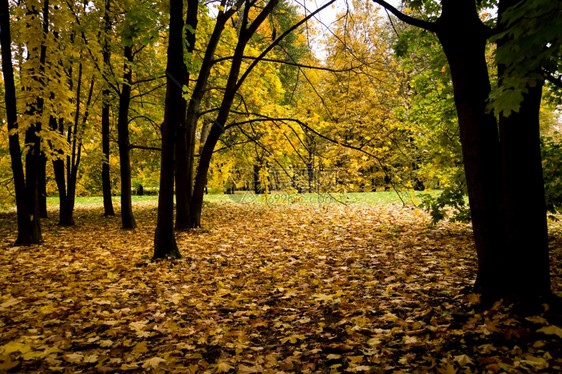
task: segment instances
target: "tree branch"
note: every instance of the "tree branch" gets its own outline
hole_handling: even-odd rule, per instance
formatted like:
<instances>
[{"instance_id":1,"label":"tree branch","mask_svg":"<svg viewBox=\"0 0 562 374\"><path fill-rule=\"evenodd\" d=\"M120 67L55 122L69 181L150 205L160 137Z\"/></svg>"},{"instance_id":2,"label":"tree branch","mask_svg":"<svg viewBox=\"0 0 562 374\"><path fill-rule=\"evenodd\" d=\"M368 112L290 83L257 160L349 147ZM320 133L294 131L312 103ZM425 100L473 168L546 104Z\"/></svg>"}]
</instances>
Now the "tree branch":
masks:
<instances>
[{"instance_id":1,"label":"tree branch","mask_svg":"<svg viewBox=\"0 0 562 374\"><path fill-rule=\"evenodd\" d=\"M393 6L386 1L382 0L372 0L373 2L382 6L389 11L395 16L402 21L408 24L430 31L435 32L437 31L437 27L436 23L422 20L409 16L401 12Z\"/></svg>"},{"instance_id":2,"label":"tree branch","mask_svg":"<svg viewBox=\"0 0 562 374\"><path fill-rule=\"evenodd\" d=\"M236 84L235 91L240 87L256 65L276 46L287 36L322 10L326 8L335 2L335 0L331 0L327 2L327 3L305 17L303 19L292 26L283 33L274 41L253 61L240 78Z\"/></svg>"},{"instance_id":3,"label":"tree branch","mask_svg":"<svg viewBox=\"0 0 562 374\"><path fill-rule=\"evenodd\" d=\"M333 69L328 67L308 65L282 60L263 58L260 60L266 62L278 63L291 66L295 66L301 68L320 70L336 73L341 72L347 72L358 68L359 66L352 66L348 68L344 69ZM213 60L213 64L228 60L232 60L234 56L228 56ZM248 56L243 56L242 59L248 59L255 60L260 57Z\"/></svg>"}]
</instances>

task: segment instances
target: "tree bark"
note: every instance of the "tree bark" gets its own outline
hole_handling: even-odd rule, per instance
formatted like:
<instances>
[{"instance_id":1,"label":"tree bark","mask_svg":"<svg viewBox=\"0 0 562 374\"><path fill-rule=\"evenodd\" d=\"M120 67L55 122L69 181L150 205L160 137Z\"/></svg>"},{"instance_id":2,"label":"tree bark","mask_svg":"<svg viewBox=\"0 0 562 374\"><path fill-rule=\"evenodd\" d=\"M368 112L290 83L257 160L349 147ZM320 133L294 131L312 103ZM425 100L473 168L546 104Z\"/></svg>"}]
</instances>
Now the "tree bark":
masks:
<instances>
[{"instance_id":1,"label":"tree bark","mask_svg":"<svg viewBox=\"0 0 562 374\"><path fill-rule=\"evenodd\" d=\"M478 18L474 0L442 0L442 15L433 23L415 19L400 12L385 1L372 0L384 6L402 20L413 25L435 32L440 40L450 65L460 129L463 154L476 247L478 255L478 271L476 287L482 294L484 302L488 303L506 297L535 302L542 297L551 295L550 285L546 215L540 153L538 117L540 106L542 84L530 87L523 100L519 112L500 118L499 123L486 107L490 91L489 77L485 60L485 44L491 34ZM499 29L503 28L501 16L506 9L518 3L518 0L501 0L498 5ZM500 85L507 71L499 65L498 74Z\"/></svg>"},{"instance_id":2,"label":"tree bark","mask_svg":"<svg viewBox=\"0 0 562 374\"><path fill-rule=\"evenodd\" d=\"M41 236L37 237L34 232L28 203L26 197L26 184L19 140L17 118L17 109L16 94L11 53L11 38L8 0L0 0L0 27L2 31L0 34L0 40L2 56L2 70L4 82L5 100L8 126L9 144L12 171L14 179L17 213L17 220L18 234L15 245L29 245L41 242Z\"/></svg>"},{"instance_id":3,"label":"tree bark","mask_svg":"<svg viewBox=\"0 0 562 374\"><path fill-rule=\"evenodd\" d=\"M201 153L195 179L190 212L192 227L201 227L201 217L204 193L211 159L216 145L225 127L235 95L244 78L239 79L241 66L246 45L259 26L271 12L277 4L279 0L271 0L260 12L250 24L248 15L252 4L246 3L241 20L240 33L237 44L235 49L223 99L216 118L211 128L207 139ZM247 69L244 74L245 77L249 72Z\"/></svg>"},{"instance_id":4,"label":"tree bark","mask_svg":"<svg viewBox=\"0 0 562 374\"><path fill-rule=\"evenodd\" d=\"M39 180L39 190L40 198L39 196L40 212L40 218L48 218L47 203L47 194L46 187L47 183L46 178L46 170L47 158L45 154L41 154L40 157Z\"/></svg>"},{"instance_id":5,"label":"tree bark","mask_svg":"<svg viewBox=\"0 0 562 374\"><path fill-rule=\"evenodd\" d=\"M162 127L162 140L160 186L158 204L158 210L157 225L155 233L153 259L170 258L177 258L181 257L175 238L174 225L174 204L173 200L174 194L174 149L177 129L184 126L185 116L185 101L182 96L183 81L185 66L183 59L183 47L182 32L184 27L183 18L183 0L170 0L170 20L167 71L167 84L164 121Z\"/></svg>"},{"instance_id":6,"label":"tree bark","mask_svg":"<svg viewBox=\"0 0 562 374\"><path fill-rule=\"evenodd\" d=\"M182 134L181 142L185 142L185 152L183 149L183 144L178 144L179 148L177 153L178 157L176 160L176 199L177 203L176 216L176 230L183 230L187 228L197 227L191 219L193 191L194 158L195 150L195 136L201 103L213 63L212 62L221 35L229 18L235 13L230 9L228 12L219 12L214 28L209 41L206 47L205 53L193 92L187 106L187 110L185 122L185 138ZM188 17L188 21L193 22L192 18ZM193 44L196 38L192 38Z\"/></svg>"},{"instance_id":7,"label":"tree bark","mask_svg":"<svg viewBox=\"0 0 562 374\"><path fill-rule=\"evenodd\" d=\"M175 169L176 197L176 230L186 230L191 227L189 209L192 193L192 177L193 171L191 166L190 168L193 153L195 146L192 137L194 135L193 131L187 129L186 122L187 109L188 105L186 100L182 100L182 111L184 118L178 125L176 139L175 158L176 162ZM188 4L186 20L186 39L186 51L189 55L194 51L196 39L196 30L198 22L198 6L199 0L189 0ZM182 69L182 81L188 84L190 75L184 63Z\"/></svg>"},{"instance_id":8,"label":"tree bark","mask_svg":"<svg viewBox=\"0 0 562 374\"><path fill-rule=\"evenodd\" d=\"M531 302L551 295L546 210L540 148L539 114L542 84L530 89L522 102L519 112L510 114L507 118L499 117L503 173L503 194L505 210L505 236L509 251L506 256L509 286L509 293L524 302Z\"/></svg>"},{"instance_id":9,"label":"tree bark","mask_svg":"<svg viewBox=\"0 0 562 374\"><path fill-rule=\"evenodd\" d=\"M485 47L488 36L488 32L480 20L473 0L443 0L443 10L438 22L437 34L446 54L450 66L461 136L462 149L476 248L478 255L478 272L476 286L486 300L492 300L501 297L507 285L504 270L507 264L505 242L503 236L503 227L504 221L502 209L500 152L496 120L492 114L486 111L486 103L491 90L485 58Z\"/></svg>"},{"instance_id":10,"label":"tree bark","mask_svg":"<svg viewBox=\"0 0 562 374\"><path fill-rule=\"evenodd\" d=\"M129 132L128 117L131 94L132 71L130 64L133 60L132 48L129 44L124 47L124 56L126 60L124 68L125 70L123 78L124 82L119 97L119 111L117 129L118 127L118 139L120 162L121 188L121 207L122 229L132 229L137 228L132 209L132 193L131 176Z\"/></svg>"},{"instance_id":11,"label":"tree bark","mask_svg":"<svg viewBox=\"0 0 562 374\"><path fill-rule=\"evenodd\" d=\"M104 216L115 216L112 200L111 185L110 166L109 162L110 158L110 91L108 88L104 88L102 92L102 114L101 121L102 151L104 156L104 160L102 166L102 188L103 194ZM109 66L111 54L108 39L107 41L108 36L111 31L111 24L109 15L111 2L110 0L106 0L104 14L104 33L103 65L105 69Z\"/></svg>"},{"instance_id":12,"label":"tree bark","mask_svg":"<svg viewBox=\"0 0 562 374\"><path fill-rule=\"evenodd\" d=\"M544 184L542 168L540 145L539 116L543 82L539 82L533 87L528 87L518 112L499 117L503 187L503 201L505 209L505 236L508 249L507 262L508 279L510 287L509 293L526 303L533 303L541 298L551 296L551 291L548 246L548 236ZM501 0L498 5L499 29L505 29L503 14L508 8L517 4L517 0ZM508 71L501 63L498 67L499 85L507 77ZM498 41L498 49L508 40L506 36ZM542 51L536 51L538 55Z\"/></svg>"}]
</instances>

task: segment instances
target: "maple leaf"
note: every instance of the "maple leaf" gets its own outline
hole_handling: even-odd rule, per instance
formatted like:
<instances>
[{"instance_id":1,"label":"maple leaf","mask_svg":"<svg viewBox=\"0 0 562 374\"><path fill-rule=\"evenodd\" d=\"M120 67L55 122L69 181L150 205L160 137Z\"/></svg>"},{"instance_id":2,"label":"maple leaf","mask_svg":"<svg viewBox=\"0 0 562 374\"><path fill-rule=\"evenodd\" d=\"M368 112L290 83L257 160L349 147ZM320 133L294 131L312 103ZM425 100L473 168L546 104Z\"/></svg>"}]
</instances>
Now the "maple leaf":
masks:
<instances>
[{"instance_id":1,"label":"maple leaf","mask_svg":"<svg viewBox=\"0 0 562 374\"><path fill-rule=\"evenodd\" d=\"M462 366L469 365L473 365L473 360L472 362L471 358L466 355L462 354L464 355L459 355L454 357L453 360L454 361L458 363Z\"/></svg>"},{"instance_id":2,"label":"maple leaf","mask_svg":"<svg viewBox=\"0 0 562 374\"><path fill-rule=\"evenodd\" d=\"M228 372L233 369L233 366L227 361L223 360L219 360L219 361L216 365L216 371L220 373L224 373Z\"/></svg>"},{"instance_id":3,"label":"maple leaf","mask_svg":"<svg viewBox=\"0 0 562 374\"><path fill-rule=\"evenodd\" d=\"M27 344L17 341L12 341L2 346L0 350L6 355L7 355L14 352L26 353L31 351L31 347Z\"/></svg>"},{"instance_id":4,"label":"maple leaf","mask_svg":"<svg viewBox=\"0 0 562 374\"><path fill-rule=\"evenodd\" d=\"M21 300L17 298L11 298L7 300L0 304L0 311L2 311L8 308L18 304L22 301Z\"/></svg>"},{"instance_id":5,"label":"maple leaf","mask_svg":"<svg viewBox=\"0 0 562 374\"><path fill-rule=\"evenodd\" d=\"M541 332L545 334L554 335L555 335L561 338L562 338L562 328L559 327L554 325L549 325L551 326L546 326L539 329L536 331Z\"/></svg>"},{"instance_id":6,"label":"maple leaf","mask_svg":"<svg viewBox=\"0 0 562 374\"><path fill-rule=\"evenodd\" d=\"M79 353L73 352L74 353L67 354L64 356L65 360L71 363L79 363L83 361L84 357L85 356Z\"/></svg>"},{"instance_id":7,"label":"maple leaf","mask_svg":"<svg viewBox=\"0 0 562 374\"><path fill-rule=\"evenodd\" d=\"M160 357L155 356L144 361L142 367L146 369L155 369L160 365L166 362L166 360Z\"/></svg>"}]
</instances>

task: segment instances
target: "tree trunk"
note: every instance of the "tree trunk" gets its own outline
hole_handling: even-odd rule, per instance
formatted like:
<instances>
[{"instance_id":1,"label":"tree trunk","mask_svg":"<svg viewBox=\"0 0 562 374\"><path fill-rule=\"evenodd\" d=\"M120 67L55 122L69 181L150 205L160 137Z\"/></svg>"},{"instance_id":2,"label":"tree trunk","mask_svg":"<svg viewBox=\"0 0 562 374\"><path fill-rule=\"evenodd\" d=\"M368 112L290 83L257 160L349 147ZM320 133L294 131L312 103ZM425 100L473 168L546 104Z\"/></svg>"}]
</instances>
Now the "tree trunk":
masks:
<instances>
[{"instance_id":1,"label":"tree trunk","mask_svg":"<svg viewBox=\"0 0 562 374\"><path fill-rule=\"evenodd\" d=\"M503 199L505 210L505 237L509 252L507 258L508 284L512 287L508 290L510 296L514 296L524 303L534 303L542 297L547 297L551 295L548 246L548 235L540 145L539 116L543 83L539 82L533 87L528 87L528 91L524 96L518 112L500 117L499 122L502 163L503 191ZM508 8L517 4L517 0L501 0L498 6L499 28L504 30L503 14ZM508 72L504 65L498 64L499 85L508 77ZM506 36L498 41L498 49L508 40Z\"/></svg>"},{"instance_id":2,"label":"tree trunk","mask_svg":"<svg viewBox=\"0 0 562 374\"><path fill-rule=\"evenodd\" d=\"M195 147L191 138L193 132L187 128L185 118L187 114L188 105L186 100L182 100L182 111L184 118L178 125L176 140L175 157L176 163L175 168L176 198L176 230L188 230L191 226L189 212L192 193L192 157ZM186 30L186 52L190 55L194 51L196 39L196 30L198 22L198 6L199 0L189 0L185 24L189 26ZM182 82L188 84L190 75L185 64L182 64Z\"/></svg>"},{"instance_id":3,"label":"tree trunk","mask_svg":"<svg viewBox=\"0 0 562 374\"><path fill-rule=\"evenodd\" d=\"M41 129L41 125L38 121L35 126L30 127L26 132L25 142L29 148L25 158L26 170L26 198L30 208L29 210L31 222L32 237L31 241L34 243L40 243L42 239L40 223L40 200L39 177L40 164L41 140L38 133Z\"/></svg>"},{"instance_id":4,"label":"tree trunk","mask_svg":"<svg viewBox=\"0 0 562 374\"><path fill-rule=\"evenodd\" d=\"M119 96L119 111L117 129L118 127L118 138L120 162L121 188L121 207L122 229L134 229L136 225L132 209L132 195L129 134L128 117L131 93L132 70L129 64L133 61L132 46L124 46L124 56L126 60L125 65L125 72L123 78L123 83L121 92Z\"/></svg>"},{"instance_id":5,"label":"tree trunk","mask_svg":"<svg viewBox=\"0 0 562 374\"><path fill-rule=\"evenodd\" d=\"M106 88L102 92L102 115L101 119L102 151L104 156L104 160L102 166L102 184L104 211L104 216L115 216L112 200L111 186L110 167L109 161L110 159L110 90ZM104 28L105 34L104 38L103 61L104 68L108 67L110 63L110 51L108 39L108 35L111 31L111 24L109 16L110 8L110 0L106 0L104 18Z\"/></svg>"},{"instance_id":6,"label":"tree trunk","mask_svg":"<svg viewBox=\"0 0 562 374\"><path fill-rule=\"evenodd\" d=\"M0 0L0 27L2 31L0 34L0 40L2 56L2 70L4 82L5 100L8 125L9 143L9 147L12 171L14 177L14 181L16 200L18 234L15 245L27 245L39 243L42 238L37 236L33 229L32 220L30 216L30 211L26 197L26 185L19 141L17 118L17 111L16 94L11 53L11 38L8 0Z\"/></svg>"},{"instance_id":7,"label":"tree trunk","mask_svg":"<svg viewBox=\"0 0 562 374\"><path fill-rule=\"evenodd\" d=\"M476 248L478 255L478 272L476 286L486 300L493 300L502 296L506 287L505 269L507 262L503 230L503 224L499 143L496 120L493 115L487 112L485 107L490 91L490 86L485 58L485 47L488 34L478 16L474 0L443 0L443 10L438 22L437 34L443 47L450 66L461 136L462 149Z\"/></svg>"},{"instance_id":8,"label":"tree trunk","mask_svg":"<svg viewBox=\"0 0 562 374\"><path fill-rule=\"evenodd\" d=\"M53 161L53 167L55 178L59 192L59 225L66 226L70 226L74 225L73 214L72 215L73 206L67 193L65 173L65 167L63 159L58 159Z\"/></svg>"},{"instance_id":9,"label":"tree trunk","mask_svg":"<svg viewBox=\"0 0 562 374\"><path fill-rule=\"evenodd\" d=\"M547 225L540 147L539 118L542 84L530 89L525 96L518 113L511 113L508 118L500 117L499 123L502 155L503 193L505 212L505 235L509 252L506 256L510 294L525 302L551 295Z\"/></svg>"},{"instance_id":10,"label":"tree trunk","mask_svg":"<svg viewBox=\"0 0 562 374\"><path fill-rule=\"evenodd\" d=\"M43 154L41 154L40 157L39 181L39 186L40 200L39 202L40 206L40 218L48 218L47 206L46 177L46 171L47 157Z\"/></svg>"},{"instance_id":11,"label":"tree trunk","mask_svg":"<svg viewBox=\"0 0 562 374\"><path fill-rule=\"evenodd\" d=\"M176 168L177 172L176 179L176 199L177 203L176 216L176 229L182 229L196 227L191 219L193 191L193 185L195 142L195 136L201 103L213 63L212 61L223 30L227 21L232 14L227 14L220 10L211 36L206 48L205 53L197 79L196 83L187 106L185 122L185 135L180 140L185 143L185 153L183 150L183 144L179 144L178 155L180 156L176 161ZM196 26L197 22L192 16L190 9L195 9L194 4L196 0L190 0L188 6L188 16L185 20L193 26L193 22ZM189 48L195 44L195 34L187 33Z\"/></svg>"},{"instance_id":12,"label":"tree trunk","mask_svg":"<svg viewBox=\"0 0 562 374\"><path fill-rule=\"evenodd\" d=\"M183 18L183 0L170 0L170 15L169 42L167 56L167 84L164 119L162 127L162 140L160 186L158 204L158 210L157 225L155 233L153 259L168 258L177 258L181 257L175 238L174 227L173 203L174 191L174 145L178 129L185 125L185 101L182 96L183 83L182 78L186 76L182 74L185 70L185 66L183 62L183 47L182 32L184 27Z\"/></svg>"},{"instance_id":13,"label":"tree trunk","mask_svg":"<svg viewBox=\"0 0 562 374\"><path fill-rule=\"evenodd\" d=\"M102 150L104 158L102 166L102 186L103 194L104 216L115 216L112 200L110 168L109 162L110 158L110 126L109 115L110 109L108 101L109 99L109 90L104 90L102 94L103 98L102 117L101 121L102 127Z\"/></svg>"},{"instance_id":14,"label":"tree trunk","mask_svg":"<svg viewBox=\"0 0 562 374\"><path fill-rule=\"evenodd\" d=\"M245 48L248 42L259 26L272 11L278 3L278 0L271 0L260 12L250 24L249 21L249 15L251 4L246 2L241 19L240 33L236 47L233 56L229 74L220 108L216 118L211 128L207 139L201 153L194 184L190 215L191 219L192 227L200 227L203 199L211 159L216 145L225 128L233 101L237 91L243 81L243 77L239 80L240 71ZM247 69L245 74L249 73L251 69Z\"/></svg>"},{"instance_id":15,"label":"tree trunk","mask_svg":"<svg viewBox=\"0 0 562 374\"><path fill-rule=\"evenodd\" d=\"M194 184L193 195L191 205L191 212L190 210L192 227L195 228L201 227L201 217L203 202L203 198L211 159L213 154L214 148L222 132L221 126L213 125L210 130L209 135L201 152Z\"/></svg>"}]
</instances>

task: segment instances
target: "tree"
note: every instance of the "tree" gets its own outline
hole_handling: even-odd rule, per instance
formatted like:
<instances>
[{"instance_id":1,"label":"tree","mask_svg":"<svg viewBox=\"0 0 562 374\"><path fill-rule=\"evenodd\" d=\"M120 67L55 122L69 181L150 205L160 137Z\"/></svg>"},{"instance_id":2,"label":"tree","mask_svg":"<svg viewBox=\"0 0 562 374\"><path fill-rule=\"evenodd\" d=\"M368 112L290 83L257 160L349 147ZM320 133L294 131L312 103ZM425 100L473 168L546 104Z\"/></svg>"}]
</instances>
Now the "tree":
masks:
<instances>
[{"instance_id":1,"label":"tree","mask_svg":"<svg viewBox=\"0 0 562 374\"><path fill-rule=\"evenodd\" d=\"M183 0L170 0L170 21L168 51L167 76L167 84L164 121L162 125L162 140L160 186L158 202L158 215L154 243L154 252L153 259L162 258L179 258L180 254L175 240L173 219L174 205L174 169L175 139L178 133L178 128L183 127L185 119L185 100L182 96L186 68L184 61L183 42L182 37L184 25L183 18Z\"/></svg>"},{"instance_id":2,"label":"tree","mask_svg":"<svg viewBox=\"0 0 562 374\"><path fill-rule=\"evenodd\" d=\"M265 4L255 16L253 21L250 17L251 8L256 5L252 3L246 3L240 20L240 29L224 92L218 111L205 143L200 152L199 163L194 181L193 192L190 209L191 222L193 227L200 227L200 222L204 191L211 159L216 145L225 130L232 106L237 92L258 63L262 61L268 53L276 47L284 38L319 12L332 4L333 0L328 2L306 16L282 33L256 57L252 59L251 63L242 71L245 50L249 41L277 4L277 0L271 0Z\"/></svg>"},{"instance_id":3,"label":"tree","mask_svg":"<svg viewBox=\"0 0 562 374\"><path fill-rule=\"evenodd\" d=\"M446 0L442 2L440 15L433 20L415 18L399 11L386 2L375 0L404 22L433 32L437 35L449 62L459 124L463 155L476 247L478 255L478 273L476 286L487 302L504 297L514 297L524 302L550 296L550 289L546 225L540 156L538 145L538 115L540 103L540 82L536 81L536 72L527 69L523 76L535 78L526 80L525 87L526 91L520 104L518 113L505 113L499 121L500 131L498 135L496 117L486 108L491 89L486 60L486 43L494 32L479 19L478 6L489 5L469 0L458 1ZM521 202L514 192L519 188L513 184L524 179L529 189L524 192L533 203L523 203L522 212L531 215L524 218L516 208ZM499 30L505 29L506 24L503 15L517 3L508 1L499 1ZM498 71L500 86L503 79L510 76L501 66ZM522 160L514 154L515 150L528 156L529 160ZM422 9L423 2L411 2L414 9ZM511 35L504 38L518 44L518 38ZM514 27L521 25L522 18L511 22ZM425 9L430 9L436 4L429 2ZM518 178L513 177L514 170L518 170ZM522 222L533 222L529 228ZM509 122L511 129L505 128Z\"/></svg>"},{"instance_id":4,"label":"tree","mask_svg":"<svg viewBox=\"0 0 562 374\"><path fill-rule=\"evenodd\" d=\"M37 244L41 239L34 227L32 214L26 196L26 184L22 160L21 159L21 149L19 141L17 111L16 92L12 59L10 20L10 14L8 0L1 0L0 3L0 38L2 53L2 69L4 81L4 85L6 109L8 124L9 146L10 150L11 162L15 188L17 213L18 233L16 244L23 245Z\"/></svg>"},{"instance_id":5,"label":"tree","mask_svg":"<svg viewBox=\"0 0 562 374\"><path fill-rule=\"evenodd\" d=\"M102 150L104 157L101 176L102 180L102 188L104 207L104 216L115 216L112 200L110 169L109 161L110 157L110 90L107 83L104 81L104 88L102 92L102 111L101 124ZM111 51L109 43L109 36L112 27L110 15L111 7L111 0L105 0L103 19L104 24L103 35L103 69L109 69L111 58ZM107 75L107 71L103 71Z\"/></svg>"}]
</instances>

